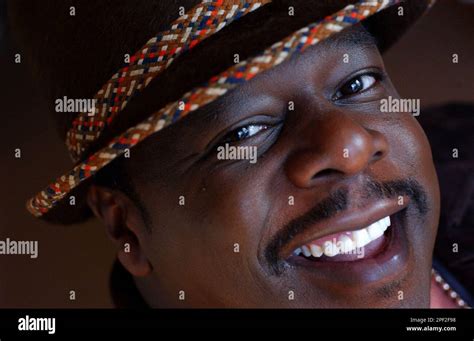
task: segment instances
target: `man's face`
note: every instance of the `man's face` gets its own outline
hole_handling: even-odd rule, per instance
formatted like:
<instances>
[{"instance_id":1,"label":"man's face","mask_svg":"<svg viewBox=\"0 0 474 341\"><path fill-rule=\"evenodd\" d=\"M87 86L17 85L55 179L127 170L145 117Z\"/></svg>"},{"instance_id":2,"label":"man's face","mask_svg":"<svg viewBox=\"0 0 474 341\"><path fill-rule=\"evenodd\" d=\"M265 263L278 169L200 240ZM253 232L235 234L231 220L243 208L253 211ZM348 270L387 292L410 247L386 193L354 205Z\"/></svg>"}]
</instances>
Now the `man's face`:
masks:
<instances>
[{"instance_id":1,"label":"man's face","mask_svg":"<svg viewBox=\"0 0 474 341\"><path fill-rule=\"evenodd\" d=\"M418 307L428 306L431 259L439 210L438 186L428 141L413 115L407 112L381 112L381 98L400 98L385 72L382 59L376 47L363 39L354 44L354 32L361 32L357 28L317 45L289 62L259 76L204 109L194 113L149 139L132 154L131 167L135 185L149 215L152 232L141 243L153 268L152 275L137 280L138 288L146 288L144 295L151 305L189 307ZM220 159L218 146L257 147L257 161ZM356 245L367 244L351 254L318 256L318 246L324 247L326 241L349 243L344 235ZM390 217L391 224L380 238L374 228L354 233L378 221L387 222ZM179 291L185 291L185 301L179 300ZM306 247L314 252L308 257Z\"/></svg>"}]
</instances>

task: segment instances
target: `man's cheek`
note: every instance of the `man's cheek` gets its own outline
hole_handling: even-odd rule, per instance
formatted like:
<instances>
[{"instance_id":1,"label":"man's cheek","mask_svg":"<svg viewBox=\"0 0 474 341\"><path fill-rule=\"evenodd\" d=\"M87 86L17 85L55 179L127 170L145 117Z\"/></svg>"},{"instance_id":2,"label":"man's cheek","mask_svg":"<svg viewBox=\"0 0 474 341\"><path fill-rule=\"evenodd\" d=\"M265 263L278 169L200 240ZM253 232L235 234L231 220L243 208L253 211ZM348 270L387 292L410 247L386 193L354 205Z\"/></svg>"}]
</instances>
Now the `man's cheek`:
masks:
<instances>
[{"instance_id":1,"label":"man's cheek","mask_svg":"<svg viewBox=\"0 0 474 341\"><path fill-rule=\"evenodd\" d=\"M411 177L419 175L421 173L428 172L432 166L431 153L428 141L423 131L416 120L408 113L397 114L399 119L393 121L387 124L389 128L386 132L390 146L390 157L403 177Z\"/></svg>"},{"instance_id":2,"label":"man's cheek","mask_svg":"<svg viewBox=\"0 0 474 341\"><path fill-rule=\"evenodd\" d=\"M422 184L429 195L430 204L432 208L438 210L439 208L439 188L437 174L434 166L432 153L430 144L422 128L416 119L412 118L409 126L409 130L406 135L412 138L410 141L413 146L411 152L411 156L414 160L413 169L412 170Z\"/></svg>"},{"instance_id":3,"label":"man's cheek","mask_svg":"<svg viewBox=\"0 0 474 341\"><path fill-rule=\"evenodd\" d=\"M399 158L399 164L404 170L400 175L405 178L413 178L420 183L427 194L427 200L428 212L423 224L425 227L417 237L424 239L421 243L426 244L434 243L434 241L439 215L439 206L440 196L437 176L433 161L429 142L422 128L416 119L407 114L407 118L403 122L403 129L399 134L398 144L395 144L396 154ZM426 256L431 248L427 247L425 249Z\"/></svg>"}]
</instances>

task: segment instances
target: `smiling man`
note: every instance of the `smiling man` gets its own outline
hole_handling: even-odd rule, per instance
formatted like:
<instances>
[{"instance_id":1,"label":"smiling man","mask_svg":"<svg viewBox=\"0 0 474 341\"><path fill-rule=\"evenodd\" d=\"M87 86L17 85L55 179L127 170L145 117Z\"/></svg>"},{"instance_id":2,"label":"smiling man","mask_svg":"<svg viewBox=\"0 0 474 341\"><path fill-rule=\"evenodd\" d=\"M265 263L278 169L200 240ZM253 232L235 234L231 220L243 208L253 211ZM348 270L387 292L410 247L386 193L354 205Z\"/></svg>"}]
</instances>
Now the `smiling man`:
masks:
<instances>
[{"instance_id":1,"label":"smiling man","mask_svg":"<svg viewBox=\"0 0 474 341\"><path fill-rule=\"evenodd\" d=\"M18 27L27 26L26 21L42 21L53 13L63 13L59 24L48 23L39 31L49 37L39 55L30 54L42 79L55 85L49 97L89 98L105 83L97 95L99 105L95 113L55 114L77 167L30 201L28 207L34 215L65 224L82 220L92 211L103 223L119 254L112 282L117 304L143 304L153 307L342 307L429 307L432 258L439 213L439 192L429 144L420 126L410 112L381 110L381 101L400 99L384 67L381 53L428 7L425 1L355 3L350 1L215 1L145 2L139 7L135 2L88 4L77 6L71 19L69 7L49 0L47 5L15 2L12 13L17 13L26 7L42 6L37 17L11 16ZM172 31L190 24L192 34ZM144 49L138 50L154 33L169 30L148 41ZM433 298L444 294L434 289ZM181 45L190 35L194 40ZM17 36L27 40L20 29ZM33 51L34 42L25 43ZM106 80L122 66L116 76Z\"/></svg>"},{"instance_id":2,"label":"smiling man","mask_svg":"<svg viewBox=\"0 0 474 341\"><path fill-rule=\"evenodd\" d=\"M382 60L375 44L362 27L356 27L318 45L310 51L241 86L218 104L169 128L167 135L137 148L127 169L143 205L153 232L149 235L132 202L119 193L95 187L89 192L91 206L108 227L119 228L119 216L127 212L129 226L139 225L135 241L120 233L116 243L133 242L134 258L125 255L127 269L138 276L137 283L147 301L154 306L174 306L178 304L194 306L261 307L329 307L428 306L431 259L438 215L438 189L428 143L416 121L410 113L382 114L379 109L380 98L398 96L385 73ZM246 161L220 161L216 156L216 148L225 143L258 147L258 160L255 166ZM363 259L348 255L334 256L329 249L323 257L314 246L345 237L366 251ZM154 170L153 180L141 171L144 164ZM187 294L184 304L176 300L181 289ZM340 63L345 52L352 58L350 63ZM178 205L180 195L186 199L185 206ZM287 110L292 100L295 110ZM240 253L233 253L236 242ZM399 300L399 291L405 299Z\"/></svg>"}]
</instances>

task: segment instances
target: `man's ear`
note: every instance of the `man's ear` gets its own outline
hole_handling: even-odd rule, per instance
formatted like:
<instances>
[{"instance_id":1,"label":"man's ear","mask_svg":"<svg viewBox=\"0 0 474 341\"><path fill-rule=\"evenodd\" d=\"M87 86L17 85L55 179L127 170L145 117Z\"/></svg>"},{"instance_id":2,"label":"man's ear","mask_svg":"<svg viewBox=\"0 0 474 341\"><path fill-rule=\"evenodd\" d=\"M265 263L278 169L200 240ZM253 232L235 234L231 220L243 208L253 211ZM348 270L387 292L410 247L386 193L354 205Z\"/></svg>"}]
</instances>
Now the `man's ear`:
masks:
<instances>
[{"instance_id":1,"label":"man's ear","mask_svg":"<svg viewBox=\"0 0 474 341\"><path fill-rule=\"evenodd\" d=\"M134 276L145 276L151 273L152 267L145 253L143 246L143 241L147 239L146 232L146 227L138 208L126 195L119 191L106 188L94 185L91 185L87 194L87 201L89 206L93 212L103 223L106 227L106 231L110 239L116 244L118 251L117 255L119 260L126 269Z\"/></svg>"}]
</instances>

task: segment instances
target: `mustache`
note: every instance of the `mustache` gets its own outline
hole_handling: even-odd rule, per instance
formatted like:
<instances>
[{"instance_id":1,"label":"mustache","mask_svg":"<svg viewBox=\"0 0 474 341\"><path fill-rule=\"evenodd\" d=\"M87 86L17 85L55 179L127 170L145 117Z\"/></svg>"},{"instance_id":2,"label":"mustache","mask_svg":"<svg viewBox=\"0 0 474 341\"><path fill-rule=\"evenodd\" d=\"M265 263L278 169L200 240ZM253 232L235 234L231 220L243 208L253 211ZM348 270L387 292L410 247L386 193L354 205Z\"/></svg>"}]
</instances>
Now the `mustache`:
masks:
<instances>
[{"instance_id":1,"label":"mustache","mask_svg":"<svg viewBox=\"0 0 474 341\"><path fill-rule=\"evenodd\" d=\"M321 201L303 215L292 220L281 229L270 241L264 252L264 256L266 260L271 266L276 274L282 271L279 262L279 251L286 245L297 235L305 231L318 222L328 219L347 209L350 203L349 198L349 190L342 188L333 192L326 198ZM377 182L370 179L366 184L363 199L392 199L402 195L408 196L414 204L421 217L425 217L428 211L427 194L419 182L413 179L405 179L385 182Z\"/></svg>"}]
</instances>

